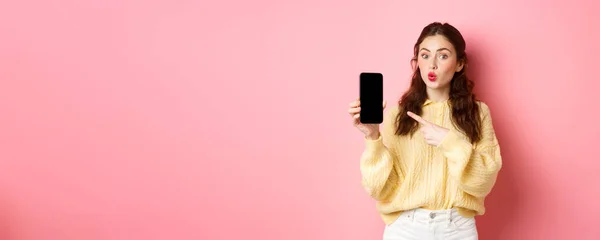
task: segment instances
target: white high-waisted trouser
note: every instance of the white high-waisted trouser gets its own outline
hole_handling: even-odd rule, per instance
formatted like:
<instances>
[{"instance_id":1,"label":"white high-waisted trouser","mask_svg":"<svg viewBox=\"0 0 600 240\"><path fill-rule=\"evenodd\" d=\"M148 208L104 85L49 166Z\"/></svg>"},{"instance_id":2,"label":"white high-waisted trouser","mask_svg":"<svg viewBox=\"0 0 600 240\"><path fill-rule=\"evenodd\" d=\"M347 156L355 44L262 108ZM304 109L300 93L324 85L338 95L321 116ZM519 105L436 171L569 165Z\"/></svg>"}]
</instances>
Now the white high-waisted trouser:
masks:
<instances>
[{"instance_id":1,"label":"white high-waisted trouser","mask_svg":"<svg viewBox=\"0 0 600 240\"><path fill-rule=\"evenodd\" d=\"M478 235L475 219L473 217L469 218L465 218L458 213L456 209L440 210L429 210L418 208L419 209L408 210L403 212L396 221L386 226L384 232L383 240L478 240Z\"/></svg>"}]
</instances>

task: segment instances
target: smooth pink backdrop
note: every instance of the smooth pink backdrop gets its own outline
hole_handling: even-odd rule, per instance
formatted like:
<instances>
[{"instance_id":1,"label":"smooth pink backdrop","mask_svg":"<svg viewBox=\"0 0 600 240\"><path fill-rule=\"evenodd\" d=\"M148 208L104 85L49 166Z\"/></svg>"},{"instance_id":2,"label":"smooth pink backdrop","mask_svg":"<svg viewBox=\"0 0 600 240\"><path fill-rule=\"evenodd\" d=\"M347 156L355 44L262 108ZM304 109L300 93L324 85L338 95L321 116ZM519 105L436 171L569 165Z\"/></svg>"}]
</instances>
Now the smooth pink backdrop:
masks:
<instances>
[{"instance_id":1,"label":"smooth pink backdrop","mask_svg":"<svg viewBox=\"0 0 600 240\"><path fill-rule=\"evenodd\" d=\"M478 94L490 106L503 151L504 166L495 189L487 201L488 213L478 219L481 239L598 239L600 230L597 225L600 172L598 82L600 6L592 1L475 1L210 1L39 1L4 1L0 14L0 240L260 239L265 240L335 239L358 240L380 239L384 226L360 184L359 158L364 146L360 133L353 127L347 112L348 104L358 96L358 74L362 71L379 71L385 74L385 99L394 103L409 84L411 48L423 26L433 21L447 21L458 27L466 38Z\"/></svg>"}]
</instances>

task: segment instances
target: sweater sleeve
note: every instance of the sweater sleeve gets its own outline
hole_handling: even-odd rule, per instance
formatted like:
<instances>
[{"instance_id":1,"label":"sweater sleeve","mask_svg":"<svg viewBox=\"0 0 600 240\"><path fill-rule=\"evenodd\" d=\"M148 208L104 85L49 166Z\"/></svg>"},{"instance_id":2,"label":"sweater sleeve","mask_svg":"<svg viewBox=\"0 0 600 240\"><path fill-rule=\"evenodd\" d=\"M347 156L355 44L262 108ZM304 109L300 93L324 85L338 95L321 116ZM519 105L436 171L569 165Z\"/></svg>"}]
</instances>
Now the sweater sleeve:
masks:
<instances>
[{"instance_id":1,"label":"sweater sleeve","mask_svg":"<svg viewBox=\"0 0 600 240\"><path fill-rule=\"evenodd\" d=\"M459 134L456 130L452 129L440 145L438 146L448 161L449 173L457 182L460 189L468 194L478 198L482 198L488 195L495 184L498 173L502 166L502 160L499 146L493 126L489 108L483 103L481 103L482 117L482 139L477 144L473 145L464 137Z\"/></svg>"},{"instance_id":2,"label":"sweater sleeve","mask_svg":"<svg viewBox=\"0 0 600 240\"><path fill-rule=\"evenodd\" d=\"M390 143L394 139L395 119L397 109L388 111L384 120L382 129L379 138L374 140L364 139L366 146L360 160L360 169L362 177L362 185L369 195L376 200L381 201L392 195L392 194L399 184L400 179L404 178L397 163L398 159L394 145Z\"/></svg>"}]
</instances>

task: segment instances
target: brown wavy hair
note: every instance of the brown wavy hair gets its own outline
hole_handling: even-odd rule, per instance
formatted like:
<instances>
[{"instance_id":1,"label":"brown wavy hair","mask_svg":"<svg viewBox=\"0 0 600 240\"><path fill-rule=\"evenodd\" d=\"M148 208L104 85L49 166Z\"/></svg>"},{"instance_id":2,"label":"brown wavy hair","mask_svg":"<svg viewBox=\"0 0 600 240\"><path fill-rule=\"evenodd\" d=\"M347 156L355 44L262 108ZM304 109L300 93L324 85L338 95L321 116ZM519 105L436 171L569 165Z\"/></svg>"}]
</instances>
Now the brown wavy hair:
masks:
<instances>
[{"instance_id":1,"label":"brown wavy hair","mask_svg":"<svg viewBox=\"0 0 600 240\"><path fill-rule=\"evenodd\" d=\"M472 143L478 142L481 138L481 128L480 109L475 94L473 93L474 83L467 75L468 63L467 55L465 51L466 43L460 32L454 27L447 23L434 22L426 26L422 31L417 41L414 46L414 55L411 61L414 71L409 89L404 93L398 103L400 111L396 119L397 126L396 135L412 135L419 127L418 123L406 114L408 110L418 115L422 115L422 107L427 99L426 86L423 80L417 63L419 46L424 39L430 36L441 35L445 37L454 47L457 53L457 60L464 65L460 72L455 73L450 83L450 96L449 103L452 109L452 122L457 129L462 132L469 138Z\"/></svg>"}]
</instances>

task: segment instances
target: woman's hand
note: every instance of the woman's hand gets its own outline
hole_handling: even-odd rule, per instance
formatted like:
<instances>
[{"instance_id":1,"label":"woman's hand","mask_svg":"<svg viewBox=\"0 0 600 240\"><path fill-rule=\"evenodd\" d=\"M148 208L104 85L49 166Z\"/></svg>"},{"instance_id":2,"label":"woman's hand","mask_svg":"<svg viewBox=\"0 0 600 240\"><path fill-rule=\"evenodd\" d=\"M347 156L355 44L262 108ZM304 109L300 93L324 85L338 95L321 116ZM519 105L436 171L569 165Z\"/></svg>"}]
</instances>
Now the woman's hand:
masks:
<instances>
[{"instance_id":1,"label":"woman's hand","mask_svg":"<svg viewBox=\"0 0 600 240\"><path fill-rule=\"evenodd\" d=\"M349 113L351 116L353 120L354 126L358 128L365 136L368 139L374 140L378 138L379 138L379 124L362 124L360 121L360 110L361 112L360 103L360 99L359 99L351 103L350 104ZM383 108L385 109L386 105L386 101L383 101Z\"/></svg>"},{"instance_id":2,"label":"woman's hand","mask_svg":"<svg viewBox=\"0 0 600 240\"><path fill-rule=\"evenodd\" d=\"M439 146L447 135L449 130L433 123L429 122L417 115L409 111L407 114L421 124L421 128L420 129L427 143L434 146Z\"/></svg>"}]
</instances>

